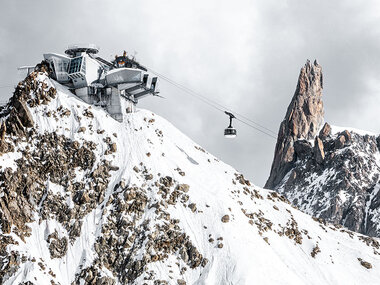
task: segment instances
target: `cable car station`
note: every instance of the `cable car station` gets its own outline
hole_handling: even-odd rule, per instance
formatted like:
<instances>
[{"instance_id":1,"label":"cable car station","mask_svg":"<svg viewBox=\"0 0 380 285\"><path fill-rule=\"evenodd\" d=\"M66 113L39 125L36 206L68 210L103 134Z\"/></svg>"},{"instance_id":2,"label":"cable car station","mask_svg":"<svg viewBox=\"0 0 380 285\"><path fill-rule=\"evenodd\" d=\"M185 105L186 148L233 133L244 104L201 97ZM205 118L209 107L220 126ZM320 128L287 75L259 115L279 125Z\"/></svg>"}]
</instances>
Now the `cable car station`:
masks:
<instances>
[{"instance_id":1,"label":"cable car station","mask_svg":"<svg viewBox=\"0 0 380 285\"><path fill-rule=\"evenodd\" d=\"M91 44L89 45L74 45L67 48L64 55L53 53L44 54L44 58L50 65L52 72L51 77L63 85L67 86L77 96L87 103L102 106L116 121L123 122L123 117L121 107L121 97L125 98L130 104L129 111L133 110L133 106L141 99L149 95L157 95L159 91L156 91L157 77L150 78L146 68L141 65L133 58L128 57L125 52L120 56L116 56L114 61L110 62L95 55L99 52L99 48Z\"/></svg>"},{"instance_id":2,"label":"cable car station","mask_svg":"<svg viewBox=\"0 0 380 285\"><path fill-rule=\"evenodd\" d=\"M77 96L87 103L103 107L116 121L123 122L123 114L122 110L121 97L125 98L127 103L127 112L133 112L135 106L141 98L151 95L161 97L156 89L157 81L157 77L150 77L148 69L137 62L134 57L128 57L125 51L121 56L115 56L114 60L110 62L96 55L99 51L98 47L91 44L85 45L74 45L67 48L64 55L53 53L44 54L44 58L52 70L51 77L61 84L66 86ZM149 68L149 72L157 76L181 90L185 93L226 114L229 118L229 125L224 129L224 138L235 138L237 135L237 131L232 125L233 118L234 119L276 140L276 133L262 125L234 111L216 102L169 78L165 75L159 73ZM26 70L28 74L35 68L32 66L23 66L18 70ZM230 112L222 110L227 108Z\"/></svg>"}]
</instances>

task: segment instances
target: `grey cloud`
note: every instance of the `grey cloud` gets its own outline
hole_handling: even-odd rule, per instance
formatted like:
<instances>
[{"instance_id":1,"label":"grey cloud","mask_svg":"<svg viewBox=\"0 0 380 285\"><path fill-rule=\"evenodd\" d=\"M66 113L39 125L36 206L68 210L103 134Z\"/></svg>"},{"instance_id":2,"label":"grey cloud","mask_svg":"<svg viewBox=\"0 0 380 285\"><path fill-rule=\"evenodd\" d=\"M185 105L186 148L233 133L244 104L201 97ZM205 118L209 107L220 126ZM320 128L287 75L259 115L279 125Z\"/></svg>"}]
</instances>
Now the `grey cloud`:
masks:
<instances>
[{"instance_id":1,"label":"grey cloud","mask_svg":"<svg viewBox=\"0 0 380 285\"><path fill-rule=\"evenodd\" d=\"M100 45L102 57L109 58L125 49L131 52L138 51L137 57L142 63L263 124L276 132L293 94L300 67L304 64L307 58L317 58L323 67L325 80L324 99L326 111L326 120L333 124L350 126L379 132L380 122L377 113L380 86L379 77L380 20L378 16L379 6L375 1L303 1L299 0L279 1L168 1L28 1L4 1L0 14L0 79L0 85L17 83L17 66L34 64L40 61L43 53L49 51L62 52L69 43L90 42ZM238 138L234 140L225 140L222 135L223 129L228 123L225 115L190 97L165 82L160 82L161 93L168 99L148 98L141 102L140 107L150 109L166 118L186 134L214 154L241 171L259 185L263 185L269 173L275 141L237 122ZM2 88L0 92L0 100L9 96L13 90Z\"/></svg>"}]
</instances>

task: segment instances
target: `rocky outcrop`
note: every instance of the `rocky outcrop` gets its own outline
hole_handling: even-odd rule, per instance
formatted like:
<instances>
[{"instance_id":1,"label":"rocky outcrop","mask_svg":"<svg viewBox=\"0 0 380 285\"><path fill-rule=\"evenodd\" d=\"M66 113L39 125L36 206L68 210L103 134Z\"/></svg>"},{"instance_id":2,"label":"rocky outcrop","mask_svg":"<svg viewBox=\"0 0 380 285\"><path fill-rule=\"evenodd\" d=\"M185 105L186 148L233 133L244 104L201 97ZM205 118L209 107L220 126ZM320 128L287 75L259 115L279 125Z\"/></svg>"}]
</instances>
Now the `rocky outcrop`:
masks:
<instances>
[{"instance_id":1,"label":"rocky outcrop","mask_svg":"<svg viewBox=\"0 0 380 285\"><path fill-rule=\"evenodd\" d=\"M0 241L0 283L4 282L6 278L15 272L23 260L15 253L9 254L5 249L6 245L17 244L14 240L2 235L15 234L23 241L30 235L31 229L27 224L35 221L35 212L39 211L39 222L53 218L60 222L69 234L70 241L73 242L80 234L81 219L104 199L104 192L108 185L109 173L113 168L109 162L105 160L96 166L94 150L97 146L91 141L73 141L55 132L42 134L37 132L34 125L34 121L29 108L44 104L55 97L56 91L53 87L49 87L37 79L40 75L46 74L44 65L39 65L24 81L19 83L9 103L0 115L1 125L0 149L2 153L14 151L19 144L28 145L20 151L21 157L15 160L15 169L8 167L0 170ZM61 258L66 254L68 239L65 237L59 238L56 231L47 237L51 258ZM50 183L65 189L67 198L52 192L49 187ZM87 183L86 187L81 183L75 181L75 173L78 169L82 170ZM71 196L75 206L68 207L67 200ZM83 197L75 201L78 196Z\"/></svg>"},{"instance_id":2,"label":"rocky outcrop","mask_svg":"<svg viewBox=\"0 0 380 285\"><path fill-rule=\"evenodd\" d=\"M340 224L350 229L367 235L380 237L380 230L378 226L380 219L380 190L380 155L375 136L358 134L353 132L344 131L336 134L332 134L322 139L315 137L314 155L298 157L295 165L275 188L280 193L285 195L292 203L305 212L309 214L336 224Z\"/></svg>"},{"instance_id":3,"label":"rocky outcrop","mask_svg":"<svg viewBox=\"0 0 380 285\"><path fill-rule=\"evenodd\" d=\"M66 255L67 249L68 241L66 237L59 238L58 235L57 231L55 231L55 232L49 235L47 241L49 244L49 249L51 257L52 258L60 258Z\"/></svg>"},{"instance_id":4,"label":"rocky outcrop","mask_svg":"<svg viewBox=\"0 0 380 285\"><path fill-rule=\"evenodd\" d=\"M98 238L94 246L99 258L93 263L98 267L104 266L116 275L122 284L129 284L145 272L150 263L164 261L172 254L179 253L180 259L191 269L207 266L208 261L192 243L187 235L179 225L179 220L173 218L166 210L169 205L183 204L184 206L189 207L188 201L189 197L183 189L188 189L188 185L178 184L171 176L165 176L155 183L163 200L159 204L148 197L149 193L146 188L140 188L136 186L130 186L120 183L116 186L110 202L113 207L102 229L102 236ZM144 220L143 214L146 209L154 209L152 220L161 222L155 225L149 220ZM142 177L147 176L147 170L144 166ZM148 274L145 280L153 280L154 278ZM86 279L79 275L76 280Z\"/></svg>"},{"instance_id":5,"label":"rocky outcrop","mask_svg":"<svg viewBox=\"0 0 380 285\"><path fill-rule=\"evenodd\" d=\"M320 164L324 161L325 157L324 150L324 148L322 140L318 137L315 138L314 147L314 154L316 162Z\"/></svg>"},{"instance_id":6,"label":"rocky outcrop","mask_svg":"<svg viewBox=\"0 0 380 285\"><path fill-rule=\"evenodd\" d=\"M318 133L320 127L323 120L323 107L321 99L322 81L321 67L315 63L312 66L309 62L301 70L296 92L288 109L285 119L281 124L270 176L265 187L273 189L284 195L293 204L305 212L316 217L324 219L335 224L340 224L350 229L367 235L380 237L380 229L378 225L380 221L380 159L379 146L380 138L372 135L362 135L346 130L334 134L330 125L326 122Z\"/></svg>"},{"instance_id":7,"label":"rocky outcrop","mask_svg":"<svg viewBox=\"0 0 380 285\"><path fill-rule=\"evenodd\" d=\"M15 169L8 168L0 170L0 268L0 284L16 272L22 262L35 262L31 260L25 260L16 252L7 253L6 246L18 243L5 235L14 233L24 241L31 233L31 228L27 225L38 219L38 224L53 218L67 231L68 236L62 236L56 230L46 236L46 242L52 259L64 258L70 242L72 245L81 234L82 219L94 209L105 202L105 192L109 183L110 171L115 171L119 169L104 158L97 162L94 151L97 147L95 143L85 140L73 141L55 132L40 134L35 129L33 117L29 108L44 104L55 96L56 90L39 82L38 77L46 72L40 70L32 73L18 85L12 98L0 115L1 123L0 136L3 153L14 150L19 143L31 145L22 150L20 158L15 161ZM189 236L178 226L179 220L172 218L166 210L169 205L182 204L196 214L196 204L188 202L189 185L177 183L171 176L164 176L154 183L163 199L160 203L147 197L148 189L127 185L122 181L116 185L113 195L108 198L106 205L114 207L114 211L102 213L108 217L102 228L102 234L97 240L94 247L97 257L91 267L84 268L76 277L74 283L80 284L84 281L93 284L115 284L117 279L123 283L131 283L145 271L149 263L166 260L170 254L178 253L184 263L183 270L206 266L208 261L191 242ZM160 221L151 234L149 220L144 220L143 215L147 208L154 208L154 220ZM45 116L49 118L68 117L72 113L61 106L54 111L46 112ZM103 140L106 149L104 156L117 152L117 146L108 135ZM142 164L135 168L141 177L148 181L154 178ZM104 266L118 279L100 276L99 272ZM82 115L90 119L94 118L93 113L86 108ZM49 188L62 187L64 194L57 194ZM38 264L43 271L48 270L47 264L40 260ZM77 181L76 174L78 170L83 172L82 181ZM154 276L149 276L149 280L154 280ZM141 259L135 260L138 255Z\"/></svg>"},{"instance_id":8,"label":"rocky outcrop","mask_svg":"<svg viewBox=\"0 0 380 285\"><path fill-rule=\"evenodd\" d=\"M312 65L308 60L304 67L302 67L300 73L295 93L289 106L285 117L280 126L275 152L270 174L265 186L266 188L273 189L283 178L292 167L296 158L295 146L294 145L295 141L303 139L308 140L313 139L319 130L322 123L324 114L322 98L323 81L322 68L315 60Z\"/></svg>"}]
</instances>

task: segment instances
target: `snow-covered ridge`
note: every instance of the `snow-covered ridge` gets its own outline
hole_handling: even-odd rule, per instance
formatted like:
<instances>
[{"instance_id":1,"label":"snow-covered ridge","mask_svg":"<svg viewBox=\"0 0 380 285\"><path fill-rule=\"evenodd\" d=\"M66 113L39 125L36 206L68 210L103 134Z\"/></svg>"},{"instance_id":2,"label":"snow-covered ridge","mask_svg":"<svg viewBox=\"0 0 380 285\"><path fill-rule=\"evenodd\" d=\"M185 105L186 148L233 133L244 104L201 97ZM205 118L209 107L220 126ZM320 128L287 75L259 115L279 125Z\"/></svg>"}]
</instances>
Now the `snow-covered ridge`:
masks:
<instances>
[{"instance_id":1,"label":"snow-covered ridge","mask_svg":"<svg viewBox=\"0 0 380 285\"><path fill-rule=\"evenodd\" d=\"M33 284L86 284L99 280L109 284L377 284L380 279L380 252L378 240L359 235L342 228L319 222L292 207L285 199L274 192L254 186L232 167L220 161L184 135L169 122L149 111L140 109L131 114L124 114L124 122L120 123L111 118L103 109L82 102L65 88L50 80L46 75L40 74L35 81L57 88L57 95L47 104L29 108L34 121L35 134L17 144L13 153L5 153L0 157L1 173L7 166L20 167L18 159L34 152L41 155L28 158L39 167L45 156L38 151L43 148L49 155L58 152L70 167L66 170L76 175L61 181L54 171L41 186L41 199L35 203L27 195L25 200L33 206L33 221L26 224L30 229L29 235L19 237L15 225L9 234L2 228L1 239L11 237L15 242L7 243L5 251L0 251L1 268L13 269L3 277L3 284L16 284L29 281ZM80 156L81 150L92 163L81 160L72 164L66 154ZM12 251L17 253L15 261L9 262ZM60 216L60 208L72 214ZM0 194L6 191L0 184ZM58 211L51 205L55 200ZM22 191L13 194L23 196Z\"/></svg>"},{"instance_id":2,"label":"snow-covered ridge","mask_svg":"<svg viewBox=\"0 0 380 285\"><path fill-rule=\"evenodd\" d=\"M343 127L332 125L331 126L331 130L332 134L337 134L342 132L346 130L353 133L356 133L363 136L365 135L376 136L380 135L369 131L359 129L348 127Z\"/></svg>"},{"instance_id":3,"label":"snow-covered ridge","mask_svg":"<svg viewBox=\"0 0 380 285\"><path fill-rule=\"evenodd\" d=\"M334 127L326 124L314 141L319 141L318 146L306 145L302 151L298 150L297 156L293 166L275 189L280 193L284 195L295 205L306 213L326 220L333 223L341 224L352 230L371 236L380 236L380 230L379 223L380 219L379 204L379 194L378 189L380 182L380 136L369 132L355 129ZM323 157L317 158L317 154L323 154Z\"/></svg>"}]
</instances>

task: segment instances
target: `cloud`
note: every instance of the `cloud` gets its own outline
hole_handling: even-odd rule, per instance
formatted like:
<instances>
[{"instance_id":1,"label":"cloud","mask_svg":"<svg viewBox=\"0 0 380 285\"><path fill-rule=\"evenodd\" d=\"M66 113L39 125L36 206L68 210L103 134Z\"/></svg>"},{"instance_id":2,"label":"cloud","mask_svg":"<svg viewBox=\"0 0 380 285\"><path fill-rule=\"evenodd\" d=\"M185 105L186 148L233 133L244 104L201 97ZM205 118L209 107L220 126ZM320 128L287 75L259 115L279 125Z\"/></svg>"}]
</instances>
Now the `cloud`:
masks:
<instances>
[{"instance_id":1,"label":"cloud","mask_svg":"<svg viewBox=\"0 0 380 285\"><path fill-rule=\"evenodd\" d=\"M0 47L0 85L17 82L17 66L34 64L40 61L44 52L62 52L67 45L80 42L95 43L101 47L101 55L108 59L125 49L131 53L137 51L137 58L144 64L268 127L276 132L294 92L300 67L304 64L307 58L317 58L323 67L325 82L324 97L327 121L333 124L350 126L380 132L380 120L377 115L380 67L378 53L380 45L379 5L374 1L298 1L294 0L282 1L202 1L198 0L188 1L54 1L23 1L3 2L0 14L0 34L2 39ZM181 130L214 154L241 171L259 185L263 185L268 175L276 141L237 122L238 138L234 140L225 140L221 134L228 123L227 116L182 93L171 85L161 81L160 90L167 99L147 98L139 105L164 116ZM11 90L2 89L0 94L3 98L11 95Z\"/></svg>"}]
</instances>

